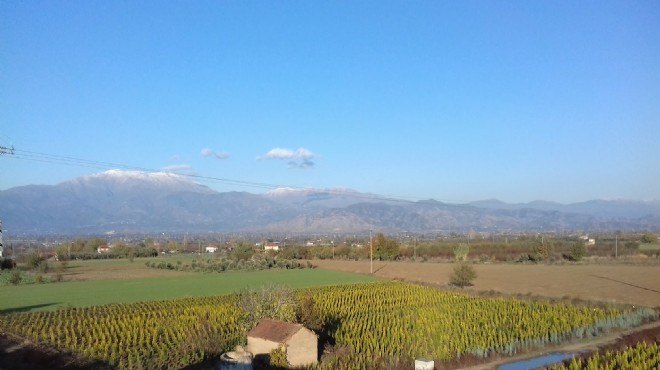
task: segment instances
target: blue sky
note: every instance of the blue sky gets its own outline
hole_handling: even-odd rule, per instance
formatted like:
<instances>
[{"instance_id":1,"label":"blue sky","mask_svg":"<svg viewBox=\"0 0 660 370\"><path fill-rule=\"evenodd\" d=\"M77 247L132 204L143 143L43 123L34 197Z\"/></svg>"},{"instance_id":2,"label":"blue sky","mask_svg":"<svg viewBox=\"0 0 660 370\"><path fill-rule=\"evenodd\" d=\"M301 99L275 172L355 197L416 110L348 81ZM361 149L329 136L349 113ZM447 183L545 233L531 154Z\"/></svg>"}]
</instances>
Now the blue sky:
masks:
<instances>
[{"instance_id":1,"label":"blue sky","mask_svg":"<svg viewBox=\"0 0 660 370\"><path fill-rule=\"evenodd\" d=\"M218 191L266 191L251 184L330 188L341 187L409 199L429 199L457 202L494 198L514 203L542 199L566 203L599 198L660 199L660 1L189 1L0 1L0 146L15 146L17 155L0 157L0 190L27 184L53 184L104 169L65 165L72 160L35 161L35 157L60 156L154 170L166 169L243 182L236 184L215 181L204 183Z\"/></svg>"}]
</instances>

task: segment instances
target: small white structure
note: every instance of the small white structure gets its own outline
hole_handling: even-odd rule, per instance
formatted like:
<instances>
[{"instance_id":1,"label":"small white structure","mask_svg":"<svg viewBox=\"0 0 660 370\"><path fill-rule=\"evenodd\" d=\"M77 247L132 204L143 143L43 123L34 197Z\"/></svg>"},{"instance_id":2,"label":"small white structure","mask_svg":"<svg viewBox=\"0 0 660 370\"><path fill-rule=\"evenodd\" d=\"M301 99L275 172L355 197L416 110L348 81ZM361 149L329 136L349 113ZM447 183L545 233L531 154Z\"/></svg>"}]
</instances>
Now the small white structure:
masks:
<instances>
[{"instance_id":1,"label":"small white structure","mask_svg":"<svg viewBox=\"0 0 660 370\"><path fill-rule=\"evenodd\" d=\"M220 359L220 370L252 370L253 368L252 364L253 358L253 354L244 350L241 346L236 346L235 351L223 353Z\"/></svg>"},{"instance_id":2,"label":"small white structure","mask_svg":"<svg viewBox=\"0 0 660 370\"><path fill-rule=\"evenodd\" d=\"M280 243L278 242L269 242L265 244L264 249L266 251L272 250L277 251L279 251L280 247Z\"/></svg>"},{"instance_id":3,"label":"small white structure","mask_svg":"<svg viewBox=\"0 0 660 370\"><path fill-rule=\"evenodd\" d=\"M206 246L205 249L206 252L209 253L215 253L218 249L218 247L214 246Z\"/></svg>"},{"instance_id":4,"label":"small white structure","mask_svg":"<svg viewBox=\"0 0 660 370\"><path fill-rule=\"evenodd\" d=\"M420 359L416 359L415 362L415 370L434 370L434 360Z\"/></svg>"}]
</instances>

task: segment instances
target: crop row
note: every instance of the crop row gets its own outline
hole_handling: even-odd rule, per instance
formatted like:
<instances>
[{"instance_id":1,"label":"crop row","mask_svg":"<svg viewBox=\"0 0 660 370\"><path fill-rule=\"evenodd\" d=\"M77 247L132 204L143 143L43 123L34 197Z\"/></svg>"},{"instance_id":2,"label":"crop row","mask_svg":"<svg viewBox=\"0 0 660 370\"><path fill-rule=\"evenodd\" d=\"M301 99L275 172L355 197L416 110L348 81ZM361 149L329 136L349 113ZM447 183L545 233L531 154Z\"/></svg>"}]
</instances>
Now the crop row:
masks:
<instances>
[{"instance_id":1,"label":"crop row","mask_svg":"<svg viewBox=\"0 0 660 370\"><path fill-rule=\"evenodd\" d=\"M378 283L369 285L359 285L314 289L314 296L320 311L326 316L325 321L338 323L332 335L338 346L345 346L353 352L352 362L356 368L366 368L374 358L397 358L407 362L415 358L425 357L440 360L452 360L468 354L485 358L492 353L511 355L524 348L538 347L551 343L557 343L568 339L594 336L605 330L620 327L631 327L639 324L642 320L658 316L655 311L648 309L627 310L598 308L534 302L500 298L484 299L458 293L444 292L422 286L396 283Z\"/></svg>"},{"instance_id":2,"label":"crop row","mask_svg":"<svg viewBox=\"0 0 660 370\"><path fill-rule=\"evenodd\" d=\"M495 352L511 355L520 349L558 342L573 337L593 336L608 328L633 326L648 318L658 316L655 311L647 309L607 309L535 302L498 298L478 298L459 293L441 291L416 285L392 282L344 285L302 290L297 293L299 298L312 296L315 310L322 319L325 333L335 340L337 350L344 348L342 357L325 356L318 368L375 368L392 359L406 361L420 357L429 357L440 361L455 359L469 354L484 357ZM238 295L224 296L65 309L60 311L0 315L0 330L51 347L103 362L120 369L140 368L151 369L179 368L200 362L210 354L215 355L246 341L246 312L240 309Z\"/></svg>"},{"instance_id":3,"label":"crop row","mask_svg":"<svg viewBox=\"0 0 660 370\"><path fill-rule=\"evenodd\" d=\"M179 368L199 362L205 357L206 351L223 351L242 341L240 318L242 314L230 297L215 297L129 304L117 304L84 308L73 308L56 311L0 316L0 328L10 333L60 350L74 353L93 360L99 360L121 369L143 368L148 369Z\"/></svg>"},{"instance_id":4,"label":"crop row","mask_svg":"<svg viewBox=\"0 0 660 370\"><path fill-rule=\"evenodd\" d=\"M621 370L654 369L660 369L660 342L648 344L647 342L641 342L634 346L626 348L615 352L608 351L604 353L597 353L586 358L574 358L568 362L563 364L551 366L551 370L612 370L617 369Z\"/></svg>"}]
</instances>

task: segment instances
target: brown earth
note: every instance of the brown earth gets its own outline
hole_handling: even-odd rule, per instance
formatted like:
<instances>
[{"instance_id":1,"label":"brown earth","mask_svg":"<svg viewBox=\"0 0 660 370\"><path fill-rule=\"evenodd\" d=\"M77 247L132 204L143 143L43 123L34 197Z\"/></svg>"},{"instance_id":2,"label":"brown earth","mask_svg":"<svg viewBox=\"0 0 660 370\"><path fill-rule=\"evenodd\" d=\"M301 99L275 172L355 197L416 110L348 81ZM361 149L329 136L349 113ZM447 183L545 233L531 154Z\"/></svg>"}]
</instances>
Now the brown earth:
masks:
<instances>
[{"instance_id":1,"label":"brown earth","mask_svg":"<svg viewBox=\"0 0 660 370\"><path fill-rule=\"evenodd\" d=\"M119 260L106 263L100 263L97 261L78 261L70 262L62 274L63 278L67 281L80 281L125 279L144 278L152 278L166 276L180 276L194 274L194 272L189 272L177 271L153 268L145 266L144 260L137 260L130 262L123 260ZM176 259L167 259L163 258L162 261L167 262L176 263ZM155 260L158 262L162 260Z\"/></svg>"},{"instance_id":2,"label":"brown earth","mask_svg":"<svg viewBox=\"0 0 660 370\"><path fill-rule=\"evenodd\" d=\"M469 290L476 291L494 291L507 294L526 294L562 298L578 298L584 300L629 304L652 307L660 307L660 265L612 265L596 264L534 265L512 264L474 264L477 276ZM390 279L397 279L446 287L455 264L449 263L413 262L393 262L373 261L373 271L375 276ZM311 262L320 268L364 274L370 274L370 261L314 260Z\"/></svg>"}]
</instances>

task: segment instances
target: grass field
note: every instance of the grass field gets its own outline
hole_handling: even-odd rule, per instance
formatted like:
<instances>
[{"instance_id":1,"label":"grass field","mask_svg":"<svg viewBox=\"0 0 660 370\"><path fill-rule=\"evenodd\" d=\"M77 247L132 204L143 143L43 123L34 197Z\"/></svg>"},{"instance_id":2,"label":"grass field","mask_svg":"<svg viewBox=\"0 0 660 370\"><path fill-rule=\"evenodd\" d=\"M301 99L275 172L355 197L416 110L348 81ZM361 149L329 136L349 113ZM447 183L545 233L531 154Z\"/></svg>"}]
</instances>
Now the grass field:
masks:
<instances>
[{"instance_id":1,"label":"grass field","mask_svg":"<svg viewBox=\"0 0 660 370\"><path fill-rule=\"evenodd\" d=\"M660 250L660 242L656 242L652 243L642 243L639 247L639 249L643 251L647 251Z\"/></svg>"},{"instance_id":2,"label":"grass field","mask_svg":"<svg viewBox=\"0 0 660 370\"><path fill-rule=\"evenodd\" d=\"M118 260L114 261L89 261L72 263L65 273L65 278L74 280L57 283L0 287L0 313L51 310L66 307L81 307L114 303L128 303L142 301L228 294L249 287L257 287L267 284L274 284L297 288L373 281L377 279L368 276L318 269L274 270L243 272L211 273L188 273L151 269L144 266L144 260L132 262Z\"/></svg>"},{"instance_id":3,"label":"grass field","mask_svg":"<svg viewBox=\"0 0 660 370\"><path fill-rule=\"evenodd\" d=\"M532 265L510 264L474 264L478 275L471 289L479 291L493 290L509 294L528 294L551 297L568 297L609 302L622 303L653 307L660 307L660 266L644 265L602 265L598 264L576 265ZM455 265L450 263L394 262L374 262L373 268L376 277L428 283L440 286L447 285L450 274ZM369 274L369 261L340 261L324 260L312 262L320 268L337 271Z\"/></svg>"}]
</instances>

